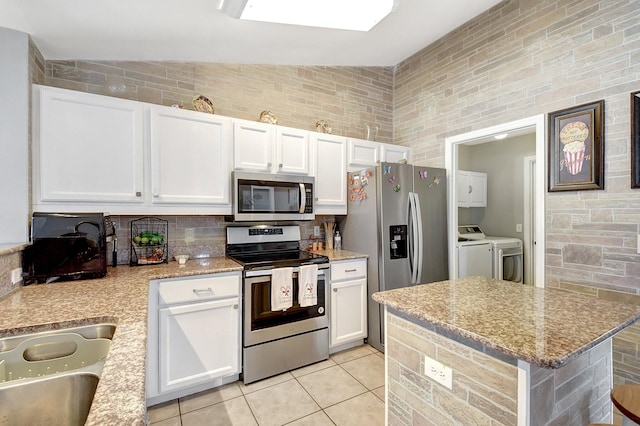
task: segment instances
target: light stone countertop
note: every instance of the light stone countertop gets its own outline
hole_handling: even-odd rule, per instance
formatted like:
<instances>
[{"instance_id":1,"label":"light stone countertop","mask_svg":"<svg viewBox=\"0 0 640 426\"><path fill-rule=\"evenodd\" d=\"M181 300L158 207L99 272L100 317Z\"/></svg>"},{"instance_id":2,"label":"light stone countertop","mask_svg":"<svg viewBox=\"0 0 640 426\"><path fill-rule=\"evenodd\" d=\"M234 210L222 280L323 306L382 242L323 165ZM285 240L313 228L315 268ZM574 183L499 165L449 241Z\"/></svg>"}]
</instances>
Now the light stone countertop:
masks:
<instances>
[{"instance_id":1,"label":"light stone countertop","mask_svg":"<svg viewBox=\"0 0 640 426\"><path fill-rule=\"evenodd\" d=\"M102 322L116 322L116 329L86 424L91 425L144 424L146 420L145 374L146 364L148 280L235 271L242 271L241 266L225 257L214 258L188 261L185 266L179 266L176 261L160 265L132 267L121 265L115 268L109 267L106 278L24 286L0 299L0 337Z\"/></svg>"},{"instance_id":2,"label":"light stone countertop","mask_svg":"<svg viewBox=\"0 0 640 426\"><path fill-rule=\"evenodd\" d=\"M469 277L460 279L408 287L374 293L372 297L376 301L411 318L440 328L462 338L484 345L506 355L546 368L559 368L572 359L631 324L640 318L640 306L623 304L591 298L587 296L553 289L542 289L515 283L483 277Z\"/></svg>"}]
</instances>

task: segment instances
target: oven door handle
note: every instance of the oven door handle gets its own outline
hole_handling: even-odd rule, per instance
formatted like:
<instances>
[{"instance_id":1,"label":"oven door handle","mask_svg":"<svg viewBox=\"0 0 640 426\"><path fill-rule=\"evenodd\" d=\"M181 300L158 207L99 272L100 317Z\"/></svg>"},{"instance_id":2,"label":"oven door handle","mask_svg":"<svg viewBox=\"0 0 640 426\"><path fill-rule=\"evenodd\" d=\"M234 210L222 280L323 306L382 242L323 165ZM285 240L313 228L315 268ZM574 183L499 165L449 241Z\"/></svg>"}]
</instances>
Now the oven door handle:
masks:
<instances>
[{"instance_id":1,"label":"oven door handle","mask_svg":"<svg viewBox=\"0 0 640 426\"><path fill-rule=\"evenodd\" d=\"M266 269L264 270L259 270L245 271L245 277L250 278L248 277L270 276L272 275L272 269ZM319 268L318 271L317 275L320 276L325 275L325 270ZM293 274L297 274L299 271L299 267L294 267L293 270Z\"/></svg>"}]
</instances>

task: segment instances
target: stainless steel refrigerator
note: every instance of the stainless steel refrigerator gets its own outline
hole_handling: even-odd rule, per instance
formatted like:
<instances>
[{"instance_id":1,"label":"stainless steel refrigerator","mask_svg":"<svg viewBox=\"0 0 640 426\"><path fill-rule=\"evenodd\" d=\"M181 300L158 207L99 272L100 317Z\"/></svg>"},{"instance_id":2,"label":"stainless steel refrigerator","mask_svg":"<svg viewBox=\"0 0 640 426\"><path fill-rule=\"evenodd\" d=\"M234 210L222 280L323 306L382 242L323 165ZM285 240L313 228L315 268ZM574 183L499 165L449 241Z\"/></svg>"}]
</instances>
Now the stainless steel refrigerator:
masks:
<instances>
[{"instance_id":1,"label":"stainless steel refrigerator","mask_svg":"<svg viewBox=\"0 0 640 426\"><path fill-rule=\"evenodd\" d=\"M384 351L383 308L370 297L375 292L448 279L446 170L437 168L421 167L396 163L382 163L375 167L348 173L348 214L339 221L343 249L368 254L368 342L379 350Z\"/></svg>"}]
</instances>

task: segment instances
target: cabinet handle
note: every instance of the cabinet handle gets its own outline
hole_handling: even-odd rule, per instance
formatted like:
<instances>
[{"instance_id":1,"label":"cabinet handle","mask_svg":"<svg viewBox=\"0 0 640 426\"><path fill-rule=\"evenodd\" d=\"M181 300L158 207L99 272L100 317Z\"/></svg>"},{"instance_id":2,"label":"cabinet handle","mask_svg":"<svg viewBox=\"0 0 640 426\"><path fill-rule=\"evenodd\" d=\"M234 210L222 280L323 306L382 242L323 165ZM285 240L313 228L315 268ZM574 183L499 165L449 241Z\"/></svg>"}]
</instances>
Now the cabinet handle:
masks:
<instances>
[{"instance_id":1,"label":"cabinet handle","mask_svg":"<svg viewBox=\"0 0 640 426\"><path fill-rule=\"evenodd\" d=\"M345 273L356 272L356 271L355 267L354 269L345 269L344 271Z\"/></svg>"},{"instance_id":2,"label":"cabinet handle","mask_svg":"<svg viewBox=\"0 0 640 426\"><path fill-rule=\"evenodd\" d=\"M469 185L468 188L468 192L469 194L472 193L473 189L471 185Z\"/></svg>"},{"instance_id":3,"label":"cabinet handle","mask_svg":"<svg viewBox=\"0 0 640 426\"><path fill-rule=\"evenodd\" d=\"M215 294L214 293L210 287L209 288L203 289L193 289L194 294L195 294L200 297L203 293Z\"/></svg>"},{"instance_id":4,"label":"cabinet handle","mask_svg":"<svg viewBox=\"0 0 640 426\"><path fill-rule=\"evenodd\" d=\"M143 194L139 191L136 191L135 196L137 197L141 197L142 195Z\"/></svg>"}]
</instances>

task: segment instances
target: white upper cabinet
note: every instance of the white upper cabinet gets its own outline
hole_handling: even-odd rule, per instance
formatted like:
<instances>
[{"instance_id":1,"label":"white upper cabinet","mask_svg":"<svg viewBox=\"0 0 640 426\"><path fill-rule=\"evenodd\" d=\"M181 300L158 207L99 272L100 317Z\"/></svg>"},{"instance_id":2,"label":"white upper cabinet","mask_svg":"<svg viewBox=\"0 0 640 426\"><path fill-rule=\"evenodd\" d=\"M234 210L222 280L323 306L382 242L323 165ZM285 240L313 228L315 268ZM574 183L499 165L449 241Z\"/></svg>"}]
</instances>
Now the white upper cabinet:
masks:
<instances>
[{"instance_id":1,"label":"white upper cabinet","mask_svg":"<svg viewBox=\"0 0 640 426\"><path fill-rule=\"evenodd\" d=\"M33 93L33 141L34 210L46 202L143 203L143 153L144 131L143 104L137 102L73 91L35 85Z\"/></svg>"},{"instance_id":2,"label":"white upper cabinet","mask_svg":"<svg viewBox=\"0 0 640 426\"><path fill-rule=\"evenodd\" d=\"M196 204L220 206L230 206L230 174L232 167L232 120L226 117L160 106L150 106L151 195L152 203L165 204Z\"/></svg>"},{"instance_id":3,"label":"white upper cabinet","mask_svg":"<svg viewBox=\"0 0 640 426\"><path fill-rule=\"evenodd\" d=\"M348 141L348 166L349 170L355 170L361 167L374 166L380 162L381 146L382 144L372 141L349 138Z\"/></svg>"},{"instance_id":4,"label":"white upper cabinet","mask_svg":"<svg viewBox=\"0 0 640 426\"><path fill-rule=\"evenodd\" d=\"M280 173L302 174L305 175L309 174L309 132L303 130L278 126L276 129L276 168L275 172Z\"/></svg>"},{"instance_id":5,"label":"white upper cabinet","mask_svg":"<svg viewBox=\"0 0 640 426\"><path fill-rule=\"evenodd\" d=\"M265 172L271 172L273 165L273 151L275 132L275 126L270 124L241 120L234 120L234 133L233 137L234 147L235 169L240 170L247 170Z\"/></svg>"},{"instance_id":6,"label":"white upper cabinet","mask_svg":"<svg viewBox=\"0 0 640 426\"><path fill-rule=\"evenodd\" d=\"M457 191L458 207L487 207L487 193L486 189L487 181L487 173L467 171L459 170L457 176Z\"/></svg>"},{"instance_id":7,"label":"white upper cabinet","mask_svg":"<svg viewBox=\"0 0 640 426\"><path fill-rule=\"evenodd\" d=\"M381 150L381 161L395 163L404 161L409 163L410 159L410 148L402 146L390 144L381 144L380 148Z\"/></svg>"},{"instance_id":8,"label":"white upper cabinet","mask_svg":"<svg viewBox=\"0 0 640 426\"><path fill-rule=\"evenodd\" d=\"M242 120L234 120L234 147L235 169L270 173L309 174L309 132L303 130L283 127L265 123Z\"/></svg>"},{"instance_id":9,"label":"white upper cabinet","mask_svg":"<svg viewBox=\"0 0 640 426\"><path fill-rule=\"evenodd\" d=\"M320 215L331 214L347 214L347 186L346 181L347 149L347 141L345 137L328 134L318 133L312 132L312 144L315 155L314 164L315 188L315 213Z\"/></svg>"}]
</instances>

